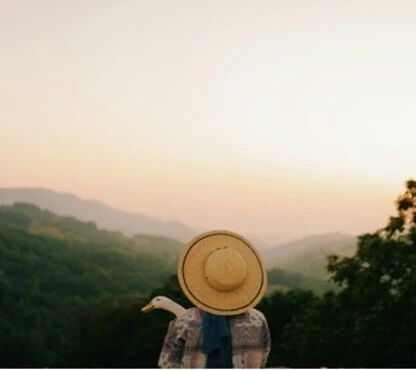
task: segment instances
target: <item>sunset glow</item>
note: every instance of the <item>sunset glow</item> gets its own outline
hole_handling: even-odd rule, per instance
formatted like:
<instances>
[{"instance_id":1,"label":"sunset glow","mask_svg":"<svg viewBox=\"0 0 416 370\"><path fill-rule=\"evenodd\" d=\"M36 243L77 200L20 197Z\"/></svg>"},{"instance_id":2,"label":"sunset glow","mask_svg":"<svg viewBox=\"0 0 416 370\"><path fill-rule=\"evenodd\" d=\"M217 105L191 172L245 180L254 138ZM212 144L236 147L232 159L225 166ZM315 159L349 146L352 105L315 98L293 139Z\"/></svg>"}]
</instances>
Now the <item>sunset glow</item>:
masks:
<instances>
[{"instance_id":1,"label":"sunset glow","mask_svg":"<svg viewBox=\"0 0 416 370\"><path fill-rule=\"evenodd\" d=\"M416 113L415 108L416 66L416 3L412 1L232 1L125 1L95 0L58 2L50 0L0 2L0 149L0 187L44 187L102 201L114 207L203 228L226 228L276 244L281 241L310 234L332 232L360 233L382 227L393 210L393 201L404 188L405 181L416 174Z\"/></svg>"}]
</instances>

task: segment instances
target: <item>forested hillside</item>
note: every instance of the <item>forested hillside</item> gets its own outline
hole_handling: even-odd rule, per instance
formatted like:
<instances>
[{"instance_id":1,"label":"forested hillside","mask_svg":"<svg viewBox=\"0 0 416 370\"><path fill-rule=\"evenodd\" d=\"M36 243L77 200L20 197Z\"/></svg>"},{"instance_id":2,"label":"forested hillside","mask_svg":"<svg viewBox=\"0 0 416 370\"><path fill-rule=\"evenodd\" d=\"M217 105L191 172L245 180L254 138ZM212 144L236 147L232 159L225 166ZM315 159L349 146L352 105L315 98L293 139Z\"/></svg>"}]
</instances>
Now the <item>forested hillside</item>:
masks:
<instances>
[{"instance_id":1,"label":"forested hillside","mask_svg":"<svg viewBox=\"0 0 416 370\"><path fill-rule=\"evenodd\" d=\"M288 271L296 272L309 277L317 279L327 279L328 273L326 268L328 255L333 254L351 257L355 252L357 248L357 237L352 235L337 233L329 233L331 234L312 235L285 243L265 250L264 255L268 268L279 268Z\"/></svg>"},{"instance_id":2,"label":"forested hillside","mask_svg":"<svg viewBox=\"0 0 416 370\"><path fill-rule=\"evenodd\" d=\"M152 319L164 314L154 313L144 318L138 308L154 293L168 294L180 295L174 278L166 282L168 277L175 272L177 259L183 243L168 238L142 235L127 238L122 233L98 229L93 222L83 222L71 217L63 217L30 204L18 203L11 206L0 206L0 367L41 367L66 366L77 358L77 366L113 365L138 367L141 363L144 367L153 366L157 350L154 343L148 345L153 348L153 358L150 349L138 361L136 350L131 363L120 357L116 363L112 352L100 349L99 361L91 348L95 337L100 347L108 333L109 347L122 343L122 336L114 334L110 316L127 310L126 316L114 319L126 323L132 340L143 330L148 336L161 339L165 326ZM305 278L301 275L275 269L269 271L270 293L277 290L286 291L295 288L311 289L320 294L330 287L328 283ZM133 334L131 330L140 324L142 328Z\"/></svg>"},{"instance_id":3,"label":"forested hillside","mask_svg":"<svg viewBox=\"0 0 416 370\"><path fill-rule=\"evenodd\" d=\"M99 300L116 298L126 294L141 297L158 287L175 268L155 251L151 254L145 240L138 243L117 233L98 230L93 223L84 223L72 218L60 217L31 205L18 204L12 207L0 207L0 294L1 298L0 315L0 365L8 367L18 366L22 367L52 366L59 357L70 341L70 336L81 315L82 311ZM178 242L166 240L168 246L177 247Z\"/></svg>"},{"instance_id":4,"label":"forested hillside","mask_svg":"<svg viewBox=\"0 0 416 370\"><path fill-rule=\"evenodd\" d=\"M156 367L161 346L172 314L160 310L144 314L140 310L154 295L165 295L188 307L192 306L180 290L174 270L174 252L171 259L153 255L163 238L150 245L151 238L128 238L118 233L98 230L93 223L83 223L71 218L62 218L28 204L18 204L11 207L0 207L0 367L145 368ZM397 199L397 214L391 217L384 228L359 236L356 254L349 257L332 255L328 260L328 272L337 289L329 291L323 286L314 290L306 289L304 278L278 269L269 271L270 285L281 285L281 289L264 297L257 307L265 314L271 331L272 345L268 367L397 368L416 367L416 336L413 329L416 323L416 182L409 179L405 192ZM165 246L162 256L171 247Z\"/></svg>"},{"instance_id":5,"label":"forested hillside","mask_svg":"<svg viewBox=\"0 0 416 370\"><path fill-rule=\"evenodd\" d=\"M310 290L318 294L323 294L328 291L332 289L337 289L337 286L331 282L325 280L309 277L299 273L296 273L277 268L272 269L268 270L268 295L276 291L287 291L293 289L301 289Z\"/></svg>"},{"instance_id":6,"label":"forested hillside","mask_svg":"<svg viewBox=\"0 0 416 370\"><path fill-rule=\"evenodd\" d=\"M320 297L310 291L295 289L284 292L278 291L264 298L257 307L265 314L269 324L272 340L272 347L267 367L319 368L414 368L416 364L416 336L414 330L416 322L416 301L414 292L416 288L416 181L409 180L405 193L397 201L397 215L391 217L387 225L379 230L359 236L357 253L350 257L332 256L329 261L329 272L333 281L339 285L339 291L326 293ZM169 321L174 318L170 313L158 311L142 314L138 313L138 308L147 301L133 298L119 300L115 302L102 302L91 307L79 323L75 343L61 360L61 366L80 367L156 367L159 354ZM163 287L154 291L149 297L160 294L167 295L188 308L189 303L180 291L176 277L172 276Z\"/></svg>"},{"instance_id":7,"label":"forested hillside","mask_svg":"<svg viewBox=\"0 0 416 370\"><path fill-rule=\"evenodd\" d=\"M100 228L104 228L112 230L118 230L129 236L137 234L159 235L179 240L185 242L191 238L196 232L192 228L177 221L166 221L138 213L132 213L113 208L99 201L80 198L79 196L73 194L58 192L53 190L41 188L0 188L0 205L10 205L19 202L33 204L39 207L47 209L59 215L64 215L71 216L86 222L93 220Z\"/></svg>"}]
</instances>

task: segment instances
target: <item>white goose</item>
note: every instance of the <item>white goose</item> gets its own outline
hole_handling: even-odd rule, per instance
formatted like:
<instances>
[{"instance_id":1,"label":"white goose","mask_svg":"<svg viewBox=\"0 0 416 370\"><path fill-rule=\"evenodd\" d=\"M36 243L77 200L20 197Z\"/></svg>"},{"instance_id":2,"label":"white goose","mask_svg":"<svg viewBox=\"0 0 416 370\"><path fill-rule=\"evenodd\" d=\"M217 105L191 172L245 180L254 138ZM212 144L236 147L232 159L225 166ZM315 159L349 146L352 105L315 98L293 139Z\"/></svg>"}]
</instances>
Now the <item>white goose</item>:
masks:
<instances>
[{"instance_id":1,"label":"white goose","mask_svg":"<svg viewBox=\"0 0 416 370\"><path fill-rule=\"evenodd\" d=\"M156 309L162 309L168 311L172 313L178 318L182 316L186 311L186 309L177 303L170 299L164 296L155 296L148 304L141 308L142 313L146 313Z\"/></svg>"}]
</instances>

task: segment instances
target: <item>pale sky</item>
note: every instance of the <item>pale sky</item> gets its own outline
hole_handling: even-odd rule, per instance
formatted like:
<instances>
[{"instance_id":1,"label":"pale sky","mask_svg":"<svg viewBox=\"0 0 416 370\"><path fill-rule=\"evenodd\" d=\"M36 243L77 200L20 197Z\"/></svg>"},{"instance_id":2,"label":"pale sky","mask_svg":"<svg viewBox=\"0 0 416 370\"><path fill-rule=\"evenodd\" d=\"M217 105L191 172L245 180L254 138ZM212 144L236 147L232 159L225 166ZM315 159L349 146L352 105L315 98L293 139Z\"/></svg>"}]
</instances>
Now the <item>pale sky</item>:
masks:
<instances>
[{"instance_id":1,"label":"pale sky","mask_svg":"<svg viewBox=\"0 0 416 370\"><path fill-rule=\"evenodd\" d=\"M393 201L404 189L405 180L416 175L416 1L385 1L241 0L147 0L126 1L114 0L0 0L0 187L45 187L103 201L111 206L168 220L174 219L195 227L229 229L274 243L305 235L338 231L349 233L369 232L383 226L394 209Z\"/></svg>"}]
</instances>

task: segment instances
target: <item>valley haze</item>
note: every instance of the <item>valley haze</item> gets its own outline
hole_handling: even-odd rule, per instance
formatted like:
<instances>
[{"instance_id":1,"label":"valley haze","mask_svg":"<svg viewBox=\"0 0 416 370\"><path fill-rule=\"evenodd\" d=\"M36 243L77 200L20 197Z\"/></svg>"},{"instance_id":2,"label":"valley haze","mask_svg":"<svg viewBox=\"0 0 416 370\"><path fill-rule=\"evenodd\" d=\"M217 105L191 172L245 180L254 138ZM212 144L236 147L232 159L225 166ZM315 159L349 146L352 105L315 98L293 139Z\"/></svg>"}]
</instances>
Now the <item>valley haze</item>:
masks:
<instances>
[{"instance_id":1,"label":"valley haze","mask_svg":"<svg viewBox=\"0 0 416 370\"><path fill-rule=\"evenodd\" d=\"M41 188L0 188L0 204L11 205L17 202L21 202L33 204L62 216L71 216L83 221L93 221L101 228L120 231L128 236L132 236L136 234L157 235L176 239L185 243L198 234L209 229L200 227L192 227L176 220L167 221L157 218L138 213L132 213L113 208L97 200L83 199L76 195L69 193L58 192L53 190ZM319 242L320 238L334 240L338 242L340 238L350 239L355 237L350 235L339 233L328 233L328 234L291 240L291 243L303 244L311 239ZM279 241L266 243L260 236L254 236L246 233L241 233L260 249L269 249L277 246ZM282 252L283 250L287 244L282 244Z\"/></svg>"}]
</instances>

